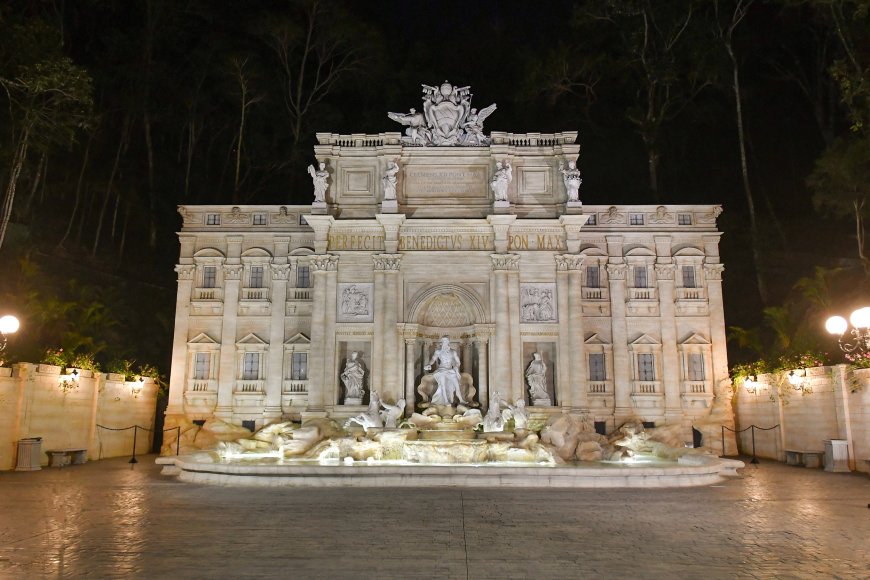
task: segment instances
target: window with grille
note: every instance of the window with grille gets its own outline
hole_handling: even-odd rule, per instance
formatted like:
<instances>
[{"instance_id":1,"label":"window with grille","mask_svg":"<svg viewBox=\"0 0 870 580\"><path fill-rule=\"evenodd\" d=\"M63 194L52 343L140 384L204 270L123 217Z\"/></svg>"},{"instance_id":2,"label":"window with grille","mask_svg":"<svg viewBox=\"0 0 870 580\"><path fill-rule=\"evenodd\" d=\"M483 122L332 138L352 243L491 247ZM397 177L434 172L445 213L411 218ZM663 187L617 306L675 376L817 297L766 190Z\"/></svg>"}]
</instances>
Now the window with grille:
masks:
<instances>
[{"instance_id":1,"label":"window with grille","mask_svg":"<svg viewBox=\"0 0 870 580\"><path fill-rule=\"evenodd\" d=\"M207 214L206 223L208 225L220 225L220 214Z\"/></svg>"},{"instance_id":2,"label":"window with grille","mask_svg":"<svg viewBox=\"0 0 870 580\"><path fill-rule=\"evenodd\" d=\"M683 287L688 288L696 288L695 271L694 266L682 266L682 273Z\"/></svg>"},{"instance_id":3,"label":"window with grille","mask_svg":"<svg viewBox=\"0 0 870 580\"><path fill-rule=\"evenodd\" d=\"M692 214L686 213L679 213L678 216L678 225L692 225Z\"/></svg>"},{"instance_id":4,"label":"window with grille","mask_svg":"<svg viewBox=\"0 0 870 580\"><path fill-rule=\"evenodd\" d=\"M297 271L297 288L310 288L310 272L308 266L298 266Z\"/></svg>"},{"instance_id":5,"label":"window with grille","mask_svg":"<svg viewBox=\"0 0 870 580\"><path fill-rule=\"evenodd\" d=\"M604 353L591 353L589 356L589 377L590 381L602 381L606 380L605 355Z\"/></svg>"},{"instance_id":6,"label":"window with grille","mask_svg":"<svg viewBox=\"0 0 870 580\"><path fill-rule=\"evenodd\" d=\"M249 287L254 288L264 288L264 266L252 266L250 273L250 283Z\"/></svg>"},{"instance_id":7,"label":"window with grille","mask_svg":"<svg viewBox=\"0 0 870 580\"><path fill-rule=\"evenodd\" d=\"M293 353L291 363L291 380L307 380L307 353Z\"/></svg>"},{"instance_id":8,"label":"window with grille","mask_svg":"<svg viewBox=\"0 0 870 580\"><path fill-rule=\"evenodd\" d=\"M655 358L654 354L646 353L641 353L637 355L638 371L638 379L641 381L655 381Z\"/></svg>"},{"instance_id":9,"label":"window with grille","mask_svg":"<svg viewBox=\"0 0 870 580\"><path fill-rule=\"evenodd\" d=\"M643 214L637 213L631 213L629 216L629 225L644 225L644 218Z\"/></svg>"},{"instance_id":10,"label":"window with grille","mask_svg":"<svg viewBox=\"0 0 870 580\"><path fill-rule=\"evenodd\" d=\"M690 353L688 356L688 380L693 381L705 381L704 356L700 353Z\"/></svg>"},{"instance_id":11,"label":"window with grille","mask_svg":"<svg viewBox=\"0 0 870 580\"><path fill-rule=\"evenodd\" d=\"M253 225L267 225L267 218L265 213L254 213L253 216Z\"/></svg>"},{"instance_id":12,"label":"window with grille","mask_svg":"<svg viewBox=\"0 0 870 580\"><path fill-rule=\"evenodd\" d=\"M216 288L216 276L217 268L214 266L205 266L203 269L203 288Z\"/></svg>"},{"instance_id":13,"label":"window with grille","mask_svg":"<svg viewBox=\"0 0 870 580\"><path fill-rule=\"evenodd\" d=\"M587 287L594 288L600 288L600 273L599 266L587 266L586 271L586 283Z\"/></svg>"},{"instance_id":14,"label":"window with grille","mask_svg":"<svg viewBox=\"0 0 870 580\"><path fill-rule=\"evenodd\" d=\"M635 266L633 268L634 288L647 288L648 286L647 268L644 266Z\"/></svg>"},{"instance_id":15,"label":"window with grille","mask_svg":"<svg viewBox=\"0 0 870 580\"><path fill-rule=\"evenodd\" d=\"M201 380L206 380L210 378L209 373L210 354L199 352L195 354L194 365L194 379Z\"/></svg>"},{"instance_id":16,"label":"window with grille","mask_svg":"<svg viewBox=\"0 0 870 580\"><path fill-rule=\"evenodd\" d=\"M244 353L243 364L242 380L259 380L259 362L260 353Z\"/></svg>"}]
</instances>

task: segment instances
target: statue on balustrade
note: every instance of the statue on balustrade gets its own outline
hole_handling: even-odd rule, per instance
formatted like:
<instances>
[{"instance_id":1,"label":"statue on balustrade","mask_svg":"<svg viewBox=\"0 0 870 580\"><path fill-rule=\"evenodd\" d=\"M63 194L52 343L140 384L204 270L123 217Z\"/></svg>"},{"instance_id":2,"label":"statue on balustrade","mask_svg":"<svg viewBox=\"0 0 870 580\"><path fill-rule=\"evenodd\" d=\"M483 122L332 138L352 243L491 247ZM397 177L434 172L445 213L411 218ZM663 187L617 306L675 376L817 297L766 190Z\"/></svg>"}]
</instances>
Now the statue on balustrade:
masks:
<instances>
[{"instance_id":1,"label":"statue on balustrade","mask_svg":"<svg viewBox=\"0 0 870 580\"><path fill-rule=\"evenodd\" d=\"M450 347L450 340L446 336L441 339L439 348L434 352L424 369L428 374L424 375L417 390L422 397L420 407L463 405L467 407L475 407L479 405L472 400L476 392L471 375L460 372L460 358L456 351ZM434 372L430 372L436 362L437 366Z\"/></svg>"},{"instance_id":2,"label":"statue on balustrade","mask_svg":"<svg viewBox=\"0 0 870 580\"><path fill-rule=\"evenodd\" d=\"M567 201L574 203L579 202L579 188L582 183L581 172L578 170L574 161L569 161L566 169L562 163L559 164L559 171L562 175L567 195Z\"/></svg>"},{"instance_id":3,"label":"statue on balustrade","mask_svg":"<svg viewBox=\"0 0 870 580\"><path fill-rule=\"evenodd\" d=\"M324 162L320 162L317 170L313 165L309 165L307 170L312 179L314 190L314 205L321 205L325 204L325 197L328 186L329 173L326 169L326 165Z\"/></svg>"}]
</instances>

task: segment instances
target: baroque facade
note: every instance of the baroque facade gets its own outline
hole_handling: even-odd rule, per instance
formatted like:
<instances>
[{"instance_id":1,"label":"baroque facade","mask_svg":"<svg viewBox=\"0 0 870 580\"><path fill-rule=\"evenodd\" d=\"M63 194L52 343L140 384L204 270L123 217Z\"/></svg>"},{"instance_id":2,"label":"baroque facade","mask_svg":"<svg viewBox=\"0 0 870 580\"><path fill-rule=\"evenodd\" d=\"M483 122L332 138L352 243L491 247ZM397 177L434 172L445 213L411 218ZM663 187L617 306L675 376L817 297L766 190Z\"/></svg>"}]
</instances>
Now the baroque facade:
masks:
<instances>
[{"instance_id":1,"label":"baroque facade","mask_svg":"<svg viewBox=\"0 0 870 580\"><path fill-rule=\"evenodd\" d=\"M353 416L363 411L373 389L385 401L405 400L408 416L420 400L419 387L441 337L446 336L474 386L476 400L484 412L493 395L509 401L524 399L538 416L568 412L586 413L599 430L609 432L632 416L654 424L682 424L690 441L692 426L715 439L721 423L731 424L719 253L718 205L585 205L578 199L577 132L482 135L482 126L465 123L466 133L456 138L432 105L417 122L391 112L390 117L409 126L406 132L369 135L318 134L315 154L319 170L310 169L317 197L307 206L182 206L177 304L167 420L216 418L253 428L278 420ZM440 123L440 144L425 132ZM475 113L455 105L463 119Z\"/></svg>"}]
</instances>

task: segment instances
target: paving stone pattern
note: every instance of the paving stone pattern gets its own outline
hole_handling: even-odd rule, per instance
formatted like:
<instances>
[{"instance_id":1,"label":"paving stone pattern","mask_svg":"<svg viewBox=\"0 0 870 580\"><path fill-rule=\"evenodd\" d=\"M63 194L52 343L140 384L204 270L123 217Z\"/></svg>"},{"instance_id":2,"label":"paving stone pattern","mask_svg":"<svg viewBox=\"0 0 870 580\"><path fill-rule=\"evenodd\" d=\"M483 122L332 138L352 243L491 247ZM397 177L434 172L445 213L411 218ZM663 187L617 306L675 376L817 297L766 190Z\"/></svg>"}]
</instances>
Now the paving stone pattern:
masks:
<instances>
[{"instance_id":1,"label":"paving stone pattern","mask_svg":"<svg viewBox=\"0 0 870 580\"><path fill-rule=\"evenodd\" d=\"M152 457L144 457L133 467L120 458L30 473L0 472L0 577L5 578L376 578L704 578L870 578L870 478L865 474L836 474L768 462L745 468L742 476L715 487L647 490L424 489L298 489L221 487L187 484L160 475Z\"/></svg>"}]
</instances>

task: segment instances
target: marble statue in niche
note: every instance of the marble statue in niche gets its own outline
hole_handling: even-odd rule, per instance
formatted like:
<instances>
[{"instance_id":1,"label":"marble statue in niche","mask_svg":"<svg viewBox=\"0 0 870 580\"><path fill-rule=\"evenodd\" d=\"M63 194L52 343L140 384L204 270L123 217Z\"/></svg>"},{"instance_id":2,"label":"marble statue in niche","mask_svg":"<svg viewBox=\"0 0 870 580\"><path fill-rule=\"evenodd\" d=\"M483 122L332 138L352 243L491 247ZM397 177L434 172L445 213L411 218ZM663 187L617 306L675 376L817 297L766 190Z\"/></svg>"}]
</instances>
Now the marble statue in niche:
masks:
<instances>
[{"instance_id":1,"label":"marble statue in niche","mask_svg":"<svg viewBox=\"0 0 870 580\"><path fill-rule=\"evenodd\" d=\"M512 168L509 161L496 161L496 170L491 181L490 185L494 195L495 202L508 202L508 196L507 192L509 184L512 180Z\"/></svg>"},{"instance_id":2,"label":"marble statue in niche","mask_svg":"<svg viewBox=\"0 0 870 580\"><path fill-rule=\"evenodd\" d=\"M527 368L525 374L527 383L529 387L530 398L533 400L533 404L537 406L541 405L550 406L552 403L546 388L546 376L547 366L543 360L540 352L534 352L532 361Z\"/></svg>"},{"instance_id":3,"label":"marble statue in niche","mask_svg":"<svg viewBox=\"0 0 870 580\"><path fill-rule=\"evenodd\" d=\"M314 200L313 205L325 205L325 197L328 186L329 173L326 169L326 165L324 162L320 162L316 170L313 164L308 166L308 172L312 179L314 190Z\"/></svg>"},{"instance_id":4,"label":"marble statue in niche","mask_svg":"<svg viewBox=\"0 0 870 580\"><path fill-rule=\"evenodd\" d=\"M555 285L551 283L532 283L528 284L521 284L521 322L556 322Z\"/></svg>"},{"instance_id":5,"label":"marble statue in niche","mask_svg":"<svg viewBox=\"0 0 870 580\"><path fill-rule=\"evenodd\" d=\"M337 322L369 322L373 320L372 296L373 292L373 285L370 283L339 283L337 286L338 293L337 300Z\"/></svg>"},{"instance_id":6,"label":"marble statue in niche","mask_svg":"<svg viewBox=\"0 0 870 580\"><path fill-rule=\"evenodd\" d=\"M437 384L437 388L431 398L432 404L445 406L454 404L456 398L461 405L470 403L464 399L460 384L460 359L456 351L450 347L449 337L441 337L440 347L433 354L424 369L427 373L432 370L432 365L437 362L437 368L432 374Z\"/></svg>"},{"instance_id":7,"label":"marble statue in niche","mask_svg":"<svg viewBox=\"0 0 870 580\"><path fill-rule=\"evenodd\" d=\"M559 170L563 177L563 181L566 189L567 197L567 201L570 203L579 203L579 188L582 183L581 174L574 161L569 161L566 169L562 163L559 164Z\"/></svg>"},{"instance_id":8,"label":"marble statue in niche","mask_svg":"<svg viewBox=\"0 0 870 580\"><path fill-rule=\"evenodd\" d=\"M359 358L361 353L358 351L353 351L347 359L344 369L340 376L341 380L345 387L345 405L360 405L365 392L364 387L365 368Z\"/></svg>"}]
</instances>

